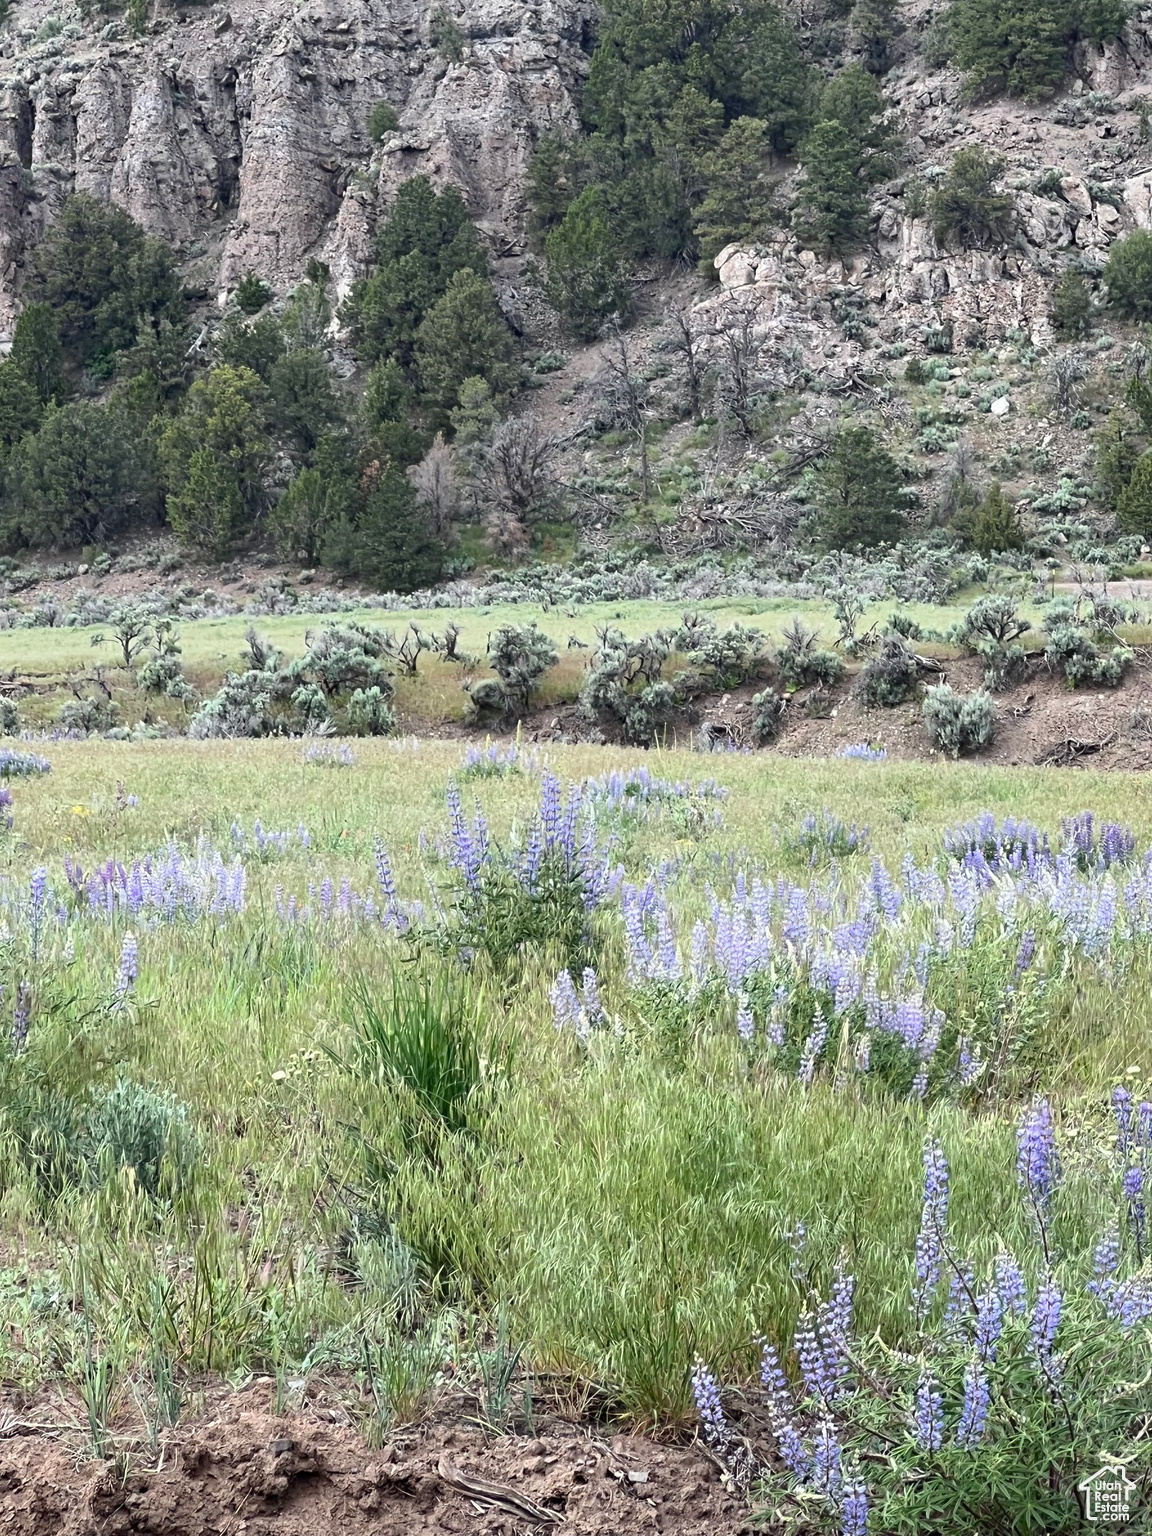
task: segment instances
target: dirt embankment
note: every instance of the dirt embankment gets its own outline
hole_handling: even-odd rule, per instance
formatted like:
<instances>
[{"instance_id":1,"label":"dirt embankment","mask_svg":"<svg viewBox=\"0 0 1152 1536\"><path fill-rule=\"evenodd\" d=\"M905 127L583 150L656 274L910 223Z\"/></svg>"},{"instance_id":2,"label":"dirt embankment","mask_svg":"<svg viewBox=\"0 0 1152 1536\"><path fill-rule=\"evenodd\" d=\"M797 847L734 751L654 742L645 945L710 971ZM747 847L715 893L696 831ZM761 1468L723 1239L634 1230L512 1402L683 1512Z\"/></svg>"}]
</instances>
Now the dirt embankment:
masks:
<instances>
[{"instance_id":1,"label":"dirt embankment","mask_svg":"<svg viewBox=\"0 0 1152 1536\"><path fill-rule=\"evenodd\" d=\"M370 1450L339 1406L325 1407L323 1394L300 1411L277 1417L270 1409L271 1384L260 1381L242 1392L220 1396L202 1418L165 1434L160 1454L130 1458L129 1462L85 1462L75 1433L0 1410L0 1529L8 1536L286 1536L405 1536L424 1531L494 1536L556 1528L572 1536L635 1536L656 1531L672 1536L734 1536L750 1531L745 1505L721 1481L717 1468L697 1446L669 1446L629 1435L604 1435L556 1420L540 1425L538 1437L489 1437L472 1425L437 1421L397 1432L381 1450Z\"/></svg>"}]
</instances>

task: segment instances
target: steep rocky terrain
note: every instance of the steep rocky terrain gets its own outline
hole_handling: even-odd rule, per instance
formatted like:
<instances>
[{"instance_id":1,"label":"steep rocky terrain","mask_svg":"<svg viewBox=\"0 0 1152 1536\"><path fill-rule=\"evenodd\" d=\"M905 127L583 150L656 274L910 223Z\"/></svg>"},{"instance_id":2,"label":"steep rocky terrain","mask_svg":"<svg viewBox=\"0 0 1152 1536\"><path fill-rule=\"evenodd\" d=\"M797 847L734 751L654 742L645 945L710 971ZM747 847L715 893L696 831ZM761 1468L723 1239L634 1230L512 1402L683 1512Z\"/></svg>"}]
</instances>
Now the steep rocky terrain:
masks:
<instances>
[{"instance_id":1,"label":"steep rocky terrain","mask_svg":"<svg viewBox=\"0 0 1152 1536\"><path fill-rule=\"evenodd\" d=\"M416 0L279 0L208 7L154 4L142 36L133 36L126 20L84 10L72 0L18 0L0 34L0 337L18 304L23 256L70 190L111 198L179 251L190 290L222 301L248 268L285 289L312 255L328 261L341 291L366 267L374 221L399 182L420 171L460 186L498 255L519 255L523 216L523 173L535 142L550 128L573 128L592 37L592 0L545 0L532 6L485 0L443 8ZM878 340L896 340L941 322L994 339L1016 328L1044 342L1051 281L1062 252L1100 265L1112 240L1128 227L1152 223L1152 148L1145 139L1147 78L1152 67L1152 12L1138 12L1114 45L1080 45L1066 92L1042 106L1002 100L974 108L965 105L957 71L927 69L921 49L932 8L911 4L885 88L907 138L900 176L877 190L874 248L849 264L821 262L785 232L753 250L727 249L718 265L724 291L752 288L780 334L819 352L821 337L801 334L800 320L834 287L849 284L875 312ZM1006 182L1016 189L1020 231L1010 249L953 255L936 247L927 220L910 216L905 205L909 179L930 180L968 142L982 142L1007 156ZM374 148L365 130L369 110L380 99L396 107L401 129ZM450 49L441 40L445 25L459 29ZM851 365L857 343L847 342L838 355ZM504 289L515 285L516 265L507 264Z\"/></svg>"},{"instance_id":2,"label":"steep rocky terrain","mask_svg":"<svg viewBox=\"0 0 1152 1536\"><path fill-rule=\"evenodd\" d=\"M250 268L282 288L297 280L309 256L327 261L341 290L364 268L376 212L399 182L422 171L465 189L473 215L501 250L520 227L522 171L541 131L575 123L574 100L586 61L591 6L556 0L527 5L481 0L456 8L462 58L449 63L432 43L441 10L421 0L276 0L209 7L157 5L143 37L132 37L124 20L84 14L73 0L21 0L0 32L0 335L12 325L24 254L70 191L113 199L178 251L190 289L224 296ZM383 99L397 109L401 130L374 149L365 130L369 110Z\"/></svg>"}]
</instances>

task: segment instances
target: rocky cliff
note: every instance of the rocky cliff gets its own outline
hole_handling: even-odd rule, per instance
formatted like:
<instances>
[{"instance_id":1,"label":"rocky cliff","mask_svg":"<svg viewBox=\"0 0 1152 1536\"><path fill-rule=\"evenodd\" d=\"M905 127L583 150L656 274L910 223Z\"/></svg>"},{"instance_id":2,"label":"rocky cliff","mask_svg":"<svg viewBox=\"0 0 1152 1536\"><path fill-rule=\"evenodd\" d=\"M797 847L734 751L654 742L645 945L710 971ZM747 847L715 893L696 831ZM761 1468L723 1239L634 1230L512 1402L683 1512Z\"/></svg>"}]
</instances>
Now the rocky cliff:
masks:
<instances>
[{"instance_id":1,"label":"rocky cliff","mask_svg":"<svg viewBox=\"0 0 1152 1536\"><path fill-rule=\"evenodd\" d=\"M84 15L72 0L20 0L0 32L0 334L9 329L18 301L23 256L67 194L78 190L114 200L178 250L191 289L222 297L250 267L281 287L296 280L309 256L327 261L341 290L364 268L377 211L400 181L423 171L464 188L473 214L499 247L515 239L520 223L523 172L537 138L550 127L571 126L590 41L590 5L584 0L469 0L453 9L455 63L433 41L446 13L428 0L248 0L214 7L157 5L142 37L132 37L124 21ZM368 112L384 99L399 115L400 131L374 147L367 134Z\"/></svg>"}]
</instances>

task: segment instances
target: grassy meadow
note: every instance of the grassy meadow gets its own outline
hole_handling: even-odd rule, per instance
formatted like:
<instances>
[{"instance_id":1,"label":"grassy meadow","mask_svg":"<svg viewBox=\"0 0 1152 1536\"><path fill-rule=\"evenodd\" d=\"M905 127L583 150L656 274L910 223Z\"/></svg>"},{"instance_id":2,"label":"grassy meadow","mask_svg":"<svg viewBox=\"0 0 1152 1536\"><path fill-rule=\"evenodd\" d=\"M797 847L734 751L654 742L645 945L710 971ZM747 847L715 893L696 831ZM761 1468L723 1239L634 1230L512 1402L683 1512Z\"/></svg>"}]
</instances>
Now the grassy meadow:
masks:
<instances>
[{"instance_id":1,"label":"grassy meadow","mask_svg":"<svg viewBox=\"0 0 1152 1536\"><path fill-rule=\"evenodd\" d=\"M981 815L1025 817L1059 841L1062 821L1085 809L1132 828L1138 851L1152 843L1152 790L1122 775L560 748L492 778L464 775L458 743L357 741L351 765L308 761L299 741L48 743L51 772L10 777L12 829L0 837L0 975L6 1039L0 1077L0 1376L25 1394L56 1381L83 1407L97 1449L156 1434L216 1376L273 1375L286 1399L319 1373L341 1384L369 1434L424 1410L449 1359L494 1424L517 1416L492 1384L493 1351L506 1351L537 1408L676 1427L694 1421L690 1371L698 1355L732 1383L755 1377L756 1335L786 1343L809 1298L849 1264L863 1332L907 1346L925 1138L938 1138L952 1169L951 1242L978 1263L1035 1241L1016 1175L1017 1123L1037 1093L1050 1099L1069 1150L1053 1240L1069 1255L1087 1254L1107 1220L1098 1183L1110 1146L1108 1094L1121 1081L1136 1099L1152 1080L1148 940L1133 933L1101 949L1044 899L1000 881L981 895L977 922L933 955L927 986L949 1019L927 1092L900 1088L899 1071L844 1072L847 1032L807 1076L760 1046L761 999L751 970L742 985L757 1018L754 1044L735 1025L736 992L714 981L637 976L628 911L672 915L684 978L693 923L712 924L743 878L810 894L812 924L849 917L877 858L897 878L903 860L942 871L944 833ZM503 908L467 906L445 794L458 782L465 827L482 807L493 854L524 846L548 768L566 786L616 770L675 786L643 804L594 798L586 832L616 873L582 940L605 1010L596 1028L558 1028L553 987L568 956L544 922L497 956L474 925L512 922ZM428 982L416 1011L459 1027L475 1047L461 1091L428 1081L428 1042L373 1041L366 1017L399 1018L396 976ZM925 920L906 894L902 916L874 920L870 946L882 987L909 987L901 947L940 929L943 895ZM970 1016L1004 1054L974 1090L958 1086L954 1032ZM144 902L130 896L133 861L149 858L166 883ZM1037 963L1014 982L1012 962L1023 927L1036 935ZM771 977L798 977L798 948L778 937ZM385 846L397 890L385 900L374 859ZM855 852L840 837L850 827L869 835ZM726 795L695 791L706 769Z\"/></svg>"}]
</instances>

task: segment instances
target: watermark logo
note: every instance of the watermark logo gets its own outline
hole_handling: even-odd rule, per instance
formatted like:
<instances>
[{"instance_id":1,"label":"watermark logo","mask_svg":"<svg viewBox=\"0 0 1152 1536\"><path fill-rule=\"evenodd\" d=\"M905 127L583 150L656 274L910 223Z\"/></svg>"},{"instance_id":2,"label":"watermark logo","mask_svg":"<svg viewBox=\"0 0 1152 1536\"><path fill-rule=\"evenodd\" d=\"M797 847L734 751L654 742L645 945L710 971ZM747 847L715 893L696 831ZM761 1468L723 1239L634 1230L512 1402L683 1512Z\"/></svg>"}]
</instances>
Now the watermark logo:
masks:
<instances>
[{"instance_id":1,"label":"watermark logo","mask_svg":"<svg viewBox=\"0 0 1152 1536\"><path fill-rule=\"evenodd\" d=\"M1079 1491L1084 1495L1086 1519L1091 1522L1121 1524L1129 1519L1132 1496L1137 1486L1128 1476L1126 1469L1121 1465L1105 1465L1080 1482Z\"/></svg>"}]
</instances>

